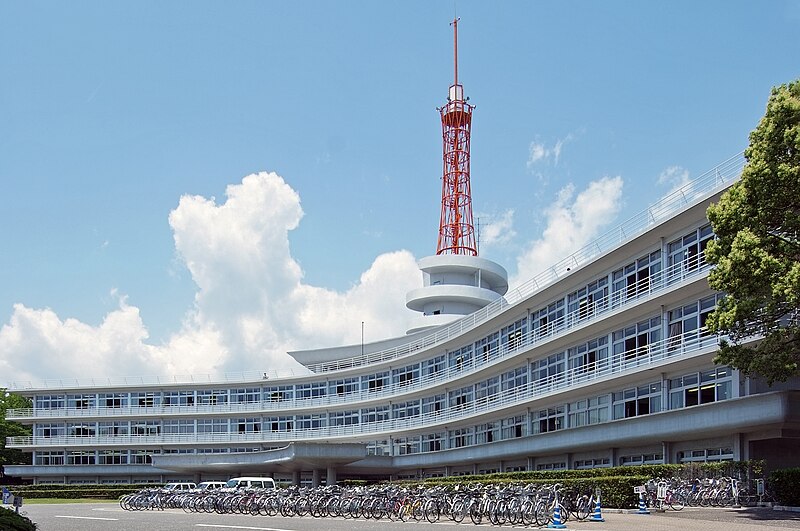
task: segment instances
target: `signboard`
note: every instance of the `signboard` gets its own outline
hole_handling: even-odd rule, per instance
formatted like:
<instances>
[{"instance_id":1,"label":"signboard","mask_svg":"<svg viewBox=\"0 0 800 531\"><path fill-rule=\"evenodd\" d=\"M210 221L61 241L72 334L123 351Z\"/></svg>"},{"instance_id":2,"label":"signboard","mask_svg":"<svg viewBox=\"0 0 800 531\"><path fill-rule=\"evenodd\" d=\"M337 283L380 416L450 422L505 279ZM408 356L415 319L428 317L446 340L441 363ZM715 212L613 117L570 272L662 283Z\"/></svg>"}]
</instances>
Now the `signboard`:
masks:
<instances>
[{"instance_id":1,"label":"signboard","mask_svg":"<svg viewBox=\"0 0 800 531\"><path fill-rule=\"evenodd\" d=\"M765 492L764 481L763 479L759 479L757 480L756 481L756 485L757 495L759 496L763 496Z\"/></svg>"},{"instance_id":2,"label":"signboard","mask_svg":"<svg viewBox=\"0 0 800 531\"><path fill-rule=\"evenodd\" d=\"M646 492L646 487L643 485L639 486L632 487L635 494L645 494Z\"/></svg>"},{"instance_id":3,"label":"signboard","mask_svg":"<svg viewBox=\"0 0 800 531\"><path fill-rule=\"evenodd\" d=\"M666 499L667 495L667 485L659 485L657 489L657 499L662 500Z\"/></svg>"},{"instance_id":4,"label":"signboard","mask_svg":"<svg viewBox=\"0 0 800 531\"><path fill-rule=\"evenodd\" d=\"M2 504L11 504L13 496L12 496L10 491L4 487L2 489Z\"/></svg>"}]
</instances>

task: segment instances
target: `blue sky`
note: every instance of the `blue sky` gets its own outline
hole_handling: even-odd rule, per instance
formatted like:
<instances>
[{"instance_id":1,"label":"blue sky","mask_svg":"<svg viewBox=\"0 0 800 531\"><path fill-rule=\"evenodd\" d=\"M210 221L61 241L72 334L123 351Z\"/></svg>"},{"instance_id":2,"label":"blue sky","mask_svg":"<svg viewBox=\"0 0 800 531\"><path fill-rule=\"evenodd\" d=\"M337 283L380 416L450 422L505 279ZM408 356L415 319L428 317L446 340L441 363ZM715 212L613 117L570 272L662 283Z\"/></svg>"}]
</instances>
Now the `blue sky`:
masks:
<instances>
[{"instance_id":1,"label":"blue sky","mask_svg":"<svg viewBox=\"0 0 800 531\"><path fill-rule=\"evenodd\" d=\"M368 341L404 331L404 289L422 283L412 261L435 252L440 196L441 152L438 112L452 81L452 1L360 2L185 1L165 2L5 2L0 3L0 247L0 382L74 374L205 372L290 366L284 351L358 341L363 320ZM504 264L514 280L523 280L569 249L547 246L555 238L578 247L686 181L742 150L763 111L771 86L798 78L800 2L459 1L459 77L476 108L472 136L473 208L482 225L481 255ZM578 205L596 202L600 206L592 219L581 218Z\"/></svg>"}]
</instances>

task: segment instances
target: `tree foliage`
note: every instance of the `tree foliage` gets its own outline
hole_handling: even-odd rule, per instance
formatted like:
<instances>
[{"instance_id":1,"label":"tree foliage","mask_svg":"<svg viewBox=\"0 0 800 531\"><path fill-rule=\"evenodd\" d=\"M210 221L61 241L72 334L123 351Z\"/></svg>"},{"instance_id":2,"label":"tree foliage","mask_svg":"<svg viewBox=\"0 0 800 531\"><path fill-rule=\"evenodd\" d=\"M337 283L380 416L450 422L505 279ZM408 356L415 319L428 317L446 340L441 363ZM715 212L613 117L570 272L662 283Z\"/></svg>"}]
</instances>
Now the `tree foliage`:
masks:
<instances>
[{"instance_id":1,"label":"tree foliage","mask_svg":"<svg viewBox=\"0 0 800 531\"><path fill-rule=\"evenodd\" d=\"M750 136L750 143L745 152L746 163L741 178L722 195L719 202L710 206L707 214L717 238L706 249L706 259L716 266L709 274L709 286L727 294L707 321L708 329L728 336L729 341L724 341L715 361L738 368L746 374L762 376L770 383L784 381L800 372L800 78L790 83L773 88L764 117Z\"/></svg>"},{"instance_id":2,"label":"tree foliage","mask_svg":"<svg viewBox=\"0 0 800 531\"><path fill-rule=\"evenodd\" d=\"M18 423L6 420L6 409L31 408L31 403L29 399L13 393L9 393L6 389L0 387L0 478L4 477L3 470L4 465L13 464L30 464L30 455L16 449L8 449L5 447L6 437L22 436L26 436L31 434L30 428L22 425Z\"/></svg>"}]
</instances>

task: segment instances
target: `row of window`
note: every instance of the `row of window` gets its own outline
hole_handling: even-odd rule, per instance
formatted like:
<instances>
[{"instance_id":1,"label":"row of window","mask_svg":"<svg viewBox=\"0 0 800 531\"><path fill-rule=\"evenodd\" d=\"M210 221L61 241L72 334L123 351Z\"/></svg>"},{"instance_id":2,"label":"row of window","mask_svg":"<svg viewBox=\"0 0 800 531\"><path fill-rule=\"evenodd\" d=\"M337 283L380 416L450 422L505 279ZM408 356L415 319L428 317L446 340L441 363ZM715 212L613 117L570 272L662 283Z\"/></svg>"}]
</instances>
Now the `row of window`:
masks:
<instances>
[{"instance_id":1,"label":"row of window","mask_svg":"<svg viewBox=\"0 0 800 531\"><path fill-rule=\"evenodd\" d=\"M33 465L55 466L66 465L81 465L152 464L152 455L171 454L213 454L246 453L260 451L270 448L249 447L245 448L185 449L155 449L107 450L96 450L44 451L38 450L34 452Z\"/></svg>"}]
</instances>

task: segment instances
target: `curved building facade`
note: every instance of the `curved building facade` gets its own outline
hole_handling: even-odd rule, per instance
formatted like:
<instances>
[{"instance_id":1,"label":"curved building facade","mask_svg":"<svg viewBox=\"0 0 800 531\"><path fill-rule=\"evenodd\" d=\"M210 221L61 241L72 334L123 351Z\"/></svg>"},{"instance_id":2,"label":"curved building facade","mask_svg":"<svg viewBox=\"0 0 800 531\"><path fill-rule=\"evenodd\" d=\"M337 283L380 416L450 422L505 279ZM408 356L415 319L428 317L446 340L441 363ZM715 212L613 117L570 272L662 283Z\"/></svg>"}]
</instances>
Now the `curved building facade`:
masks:
<instances>
[{"instance_id":1,"label":"curved building facade","mask_svg":"<svg viewBox=\"0 0 800 531\"><path fill-rule=\"evenodd\" d=\"M34 454L32 466L6 466L6 473L45 482L128 482L223 478L234 475L272 474L278 479L316 484L345 477L394 478L442 476L501 471L589 468L617 465L762 458L797 465L796 449L800 435L800 384L797 380L771 388L730 368L713 364L719 338L708 333L703 323L721 296L708 287L704 247L714 237L704 211L740 173L743 159L736 156L518 288L505 293L499 272L480 268L475 299L491 299L485 306L452 322L385 342L289 353L309 369L308 375L197 382L69 382L12 389L34 400L31 410L9 410L7 418L33 426L33 436L10 438L6 445ZM437 293L409 295L409 308L431 308ZM437 263L423 259L420 264L432 280L438 275Z\"/></svg>"}]
</instances>

